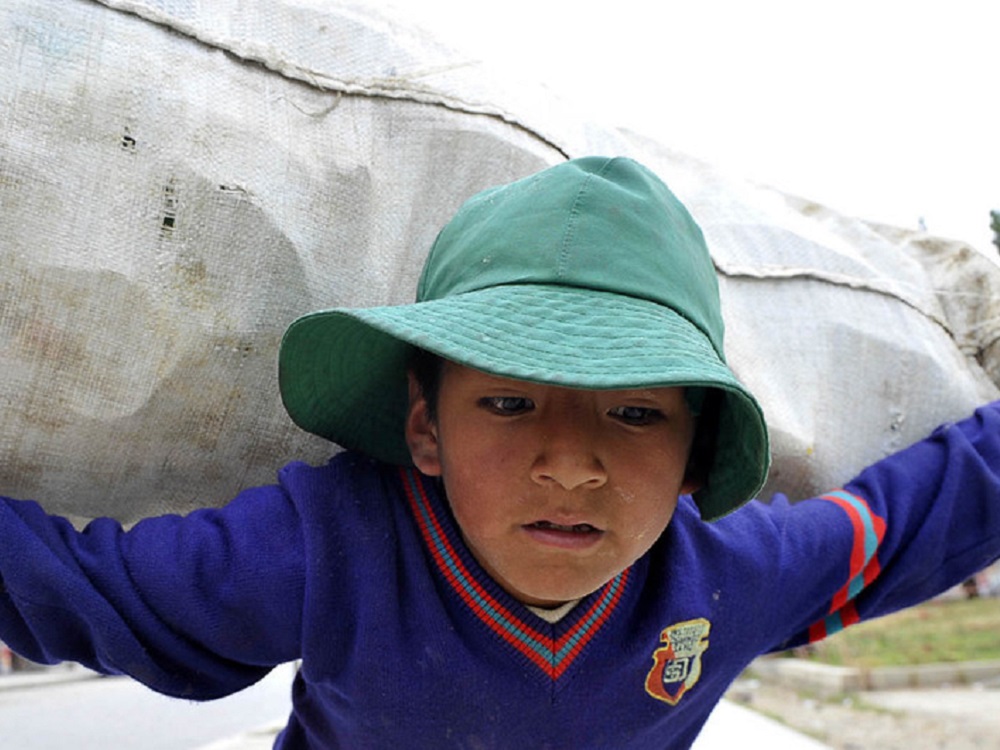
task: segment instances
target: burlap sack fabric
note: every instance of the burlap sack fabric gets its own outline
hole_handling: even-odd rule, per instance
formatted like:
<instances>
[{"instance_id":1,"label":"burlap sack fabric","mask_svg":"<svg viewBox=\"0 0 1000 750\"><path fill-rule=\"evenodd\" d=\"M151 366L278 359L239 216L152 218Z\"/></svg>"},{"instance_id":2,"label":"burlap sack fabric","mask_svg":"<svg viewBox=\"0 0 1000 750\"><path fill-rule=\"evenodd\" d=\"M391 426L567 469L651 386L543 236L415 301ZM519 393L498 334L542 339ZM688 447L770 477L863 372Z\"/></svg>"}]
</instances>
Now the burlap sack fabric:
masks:
<instances>
[{"instance_id":1,"label":"burlap sack fabric","mask_svg":"<svg viewBox=\"0 0 1000 750\"><path fill-rule=\"evenodd\" d=\"M423 34L359 6L325 2L221 2L10 0L0 7L0 197L0 494L40 499L52 510L84 517L107 513L129 521L148 514L223 503L244 486L268 482L287 459L324 460L332 447L297 430L283 412L276 386L276 346L288 322L311 309L411 301L422 261L437 232L465 198L486 187L507 182L569 157L592 153L630 155L656 170L701 224L720 274L730 363L765 407L775 453L768 487L802 495L837 484L865 464L997 394L999 269L960 244L860 223L798 200L727 177L652 140L581 121L544 92L502 81Z\"/></svg>"}]
</instances>

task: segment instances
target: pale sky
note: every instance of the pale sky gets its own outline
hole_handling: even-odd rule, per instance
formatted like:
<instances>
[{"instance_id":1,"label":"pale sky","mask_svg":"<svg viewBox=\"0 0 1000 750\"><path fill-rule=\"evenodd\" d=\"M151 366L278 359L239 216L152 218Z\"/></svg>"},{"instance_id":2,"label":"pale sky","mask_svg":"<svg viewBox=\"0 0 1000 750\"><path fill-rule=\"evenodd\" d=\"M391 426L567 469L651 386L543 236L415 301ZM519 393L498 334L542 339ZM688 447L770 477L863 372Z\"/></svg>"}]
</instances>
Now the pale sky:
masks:
<instances>
[{"instance_id":1,"label":"pale sky","mask_svg":"<svg viewBox=\"0 0 1000 750\"><path fill-rule=\"evenodd\" d=\"M988 211L1000 208L1000 140L997 136L1000 93L1000 4L978 0L866 0L757 0L566 2L562 0L509 0L491 4L438 0L410 0L404 11L453 46L524 79L535 80L606 121L638 128L669 146L720 165L729 171L817 201L853 215L915 229L921 217L931 233L970 242L982 251L993 252Z\"/></svg>"}]
</instances>

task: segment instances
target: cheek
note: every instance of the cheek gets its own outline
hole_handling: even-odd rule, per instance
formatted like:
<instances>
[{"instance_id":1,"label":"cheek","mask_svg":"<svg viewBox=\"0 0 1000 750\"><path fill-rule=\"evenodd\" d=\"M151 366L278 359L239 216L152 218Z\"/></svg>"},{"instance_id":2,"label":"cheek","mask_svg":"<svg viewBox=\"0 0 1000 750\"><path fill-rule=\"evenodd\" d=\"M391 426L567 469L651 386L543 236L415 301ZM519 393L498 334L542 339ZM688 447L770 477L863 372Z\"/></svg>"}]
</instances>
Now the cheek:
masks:
<instances>
[{"instance_id":1,"label":"cheek","mask_svg":"<svg viewBox=\"0 0 1000 750\"><path fill-rule=\"evenodd\" d=\"M631 543L638 550L640 555L653 545L669 524L677 504L675 498L670 495L663 494L642 503L631 512L632 520L630 526L632 530Z\"/></svg>"},{"instance_id":2,"label":"cheek","mask_svg":"<svg viewBox=\"0 0 1000 750\"><path fill-rule=\"evenodd\" d=\"M689 452L687 446L682 440L649 441L617 452L616 475L624 492L632 492L636 498L642 498L655 493L661 498L665 497L672 498L670 513L685 481Z\"/></svg>"},{"instance_id":3,"label":"cheek","mask_svg":"<svg viewBox=\"0 0 1000 750\"><path fill-rule=\"evenodd\" d=\"M636 556L641 555L656 541L669 524L676 509L684 478L686 455L671 450L651 451L635 451L619 465L618 475L622 480L613 487L621 516L628 529L628 543Z\"/></svg>"},{"instance_id":4,"label":"cheek","mask_svg":"<svg viewBox=\"0 0 1000 750\"><path fill-rule=\"evenodd\" d=\"M445 430L441 432L441 462L444 473L452 478L452 484L489 492L493 487L512 483L520 467L523 472L524 452L518 448L524 443L509 438L502 433L496 434L486 431L468 429L463 431Z\"/></svg>"},{"instance_id":5,"label":"cheek","mask_svg":"<svg viewBox=\"0 0 1000 750\"><path fill-rule=\"evenodd\" d=\"M504 501L514 496L510 483L510 473L504 469L501 457L487 457L477 452L471 451L459 450L454 453L446 452L442 475L449 504L460 528L468 538L481 538L496 534L508 505Z\"/></svg>"}]
</instances>

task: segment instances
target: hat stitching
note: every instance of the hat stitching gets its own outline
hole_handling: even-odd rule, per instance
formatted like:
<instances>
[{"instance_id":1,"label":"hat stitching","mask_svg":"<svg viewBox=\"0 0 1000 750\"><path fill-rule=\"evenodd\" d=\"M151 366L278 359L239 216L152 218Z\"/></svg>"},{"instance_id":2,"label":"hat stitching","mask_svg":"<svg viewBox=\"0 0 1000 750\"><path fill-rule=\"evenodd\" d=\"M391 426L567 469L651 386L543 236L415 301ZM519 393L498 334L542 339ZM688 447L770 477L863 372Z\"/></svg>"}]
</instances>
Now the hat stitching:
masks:
<instances>
[{"instance_id":1,"label":"hat stitching","mask_svg":"<svg viewBox=\"0 0 1000 750\"><path fill-rule=\"evenodd\" d=\"M568 212L568 219L561 246L557 268L557 278L563 278L568 264L571 246L575 233L579 213L578 208L596 173L587 173L584 178ZM604 170L607 166L607 162L599 174L603 175Z\"/></svg>"}]
</instances>

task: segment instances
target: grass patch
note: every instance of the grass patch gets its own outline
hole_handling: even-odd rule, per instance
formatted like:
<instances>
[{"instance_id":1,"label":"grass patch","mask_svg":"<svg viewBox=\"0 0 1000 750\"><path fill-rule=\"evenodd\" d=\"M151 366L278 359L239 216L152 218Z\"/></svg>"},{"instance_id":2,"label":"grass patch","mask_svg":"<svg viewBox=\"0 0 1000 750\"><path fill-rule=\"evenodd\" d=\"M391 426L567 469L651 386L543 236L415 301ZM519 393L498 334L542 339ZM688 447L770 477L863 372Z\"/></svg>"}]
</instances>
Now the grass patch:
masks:
<instances>
[{"instance_id":1,"label":"grass patch","mask_svg":"<svg viewBox=\"0 0 1000 750\"><path fill-rule=\"evenodd\" d=\"M807 648L796 650L795 655L828 664L863 668L980 660L1000 660L1000 598L980 598L931 602L878 619L858 624Z\"/></svg>"}]
</instances>

